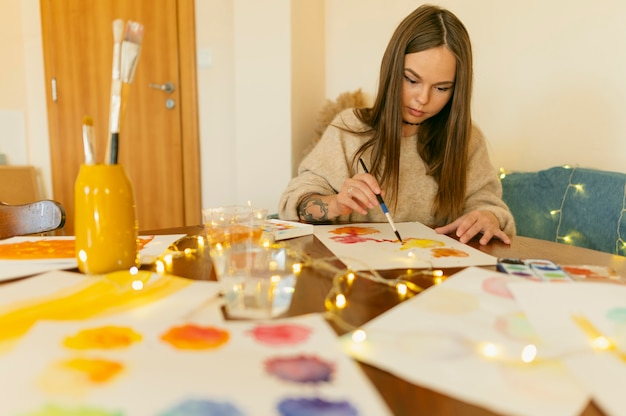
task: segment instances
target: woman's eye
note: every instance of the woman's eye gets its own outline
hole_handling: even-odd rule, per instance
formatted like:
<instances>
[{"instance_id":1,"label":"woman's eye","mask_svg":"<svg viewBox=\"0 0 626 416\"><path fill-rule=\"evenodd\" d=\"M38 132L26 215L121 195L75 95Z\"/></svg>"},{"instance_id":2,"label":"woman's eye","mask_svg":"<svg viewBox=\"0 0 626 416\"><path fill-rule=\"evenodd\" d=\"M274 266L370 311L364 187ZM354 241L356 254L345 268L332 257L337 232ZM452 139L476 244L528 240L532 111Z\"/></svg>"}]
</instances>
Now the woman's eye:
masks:
<instances>
[{"instance_id":1,"label":"woman's eye","mask_svg":"<svg viewBox=\"0 0 626 416\"><path fill-rule=\"evenodd\" d=\"M451 87L436 87L438 91L443 92L447 92L451 90Z\"/></svg>"},{"instance_id":2,"label":"woman's eye","mask_svg":"<svg viewBox=\"0 0 626 416\"><path fill-rule=\"evenodd\" d=\"M417 81L410 78L409 76L405 75L404 76L405 80L410 83L413 84L417 83Z\"/></svg>"}]
</instances>

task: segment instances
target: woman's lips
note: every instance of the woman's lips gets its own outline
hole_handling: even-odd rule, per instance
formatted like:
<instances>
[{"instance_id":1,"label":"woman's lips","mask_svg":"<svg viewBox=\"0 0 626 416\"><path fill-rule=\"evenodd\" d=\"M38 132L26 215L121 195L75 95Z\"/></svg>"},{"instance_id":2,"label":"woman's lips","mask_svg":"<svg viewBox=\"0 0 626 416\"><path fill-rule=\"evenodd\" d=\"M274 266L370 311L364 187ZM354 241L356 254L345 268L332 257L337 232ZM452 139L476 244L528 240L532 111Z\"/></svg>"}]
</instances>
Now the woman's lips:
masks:
<instances>
[{"instance_id":1,"label":"woman's lips","mask_svg":"<svg viewBox=\"0 0 626 416\"><path fill-rule=\"evenodd\" d=\"M421 117L425 114L424 113L423 111L410 108L408 108L408 111L411 116L417 117Z\"/></svg>"}]
</instances>

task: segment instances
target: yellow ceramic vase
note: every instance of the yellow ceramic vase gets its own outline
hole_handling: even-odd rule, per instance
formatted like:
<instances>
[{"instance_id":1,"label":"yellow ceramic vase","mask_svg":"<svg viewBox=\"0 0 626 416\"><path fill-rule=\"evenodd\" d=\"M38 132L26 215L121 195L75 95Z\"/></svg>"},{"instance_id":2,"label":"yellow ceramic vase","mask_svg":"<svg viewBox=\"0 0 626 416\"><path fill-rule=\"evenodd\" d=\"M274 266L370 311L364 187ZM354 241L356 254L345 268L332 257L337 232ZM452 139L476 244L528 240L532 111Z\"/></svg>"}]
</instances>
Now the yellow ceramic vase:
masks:
<instances>
[{"instance_id":1,"label":"yellow ceramic vase","mask_svg":"<svg viewBox=\"0 0 626 416\"><path fill-rule=\"evenodd\" d=\"M128 269L138 265L138 247L137 240L138 228L133 189L122 165L86 165L82 164L75 185L75 220L76 256L80 271L89 274L101 274Z\"/></svg>"}]
</instances>

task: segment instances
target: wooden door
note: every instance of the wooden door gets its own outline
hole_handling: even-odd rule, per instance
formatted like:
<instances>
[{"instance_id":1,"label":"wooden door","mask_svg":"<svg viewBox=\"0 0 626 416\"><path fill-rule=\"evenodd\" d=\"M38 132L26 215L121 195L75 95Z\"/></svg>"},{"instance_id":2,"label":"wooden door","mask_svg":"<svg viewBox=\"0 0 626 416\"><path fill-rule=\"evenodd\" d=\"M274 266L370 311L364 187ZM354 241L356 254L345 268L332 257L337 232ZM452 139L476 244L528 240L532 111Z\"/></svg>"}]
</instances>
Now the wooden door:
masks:
<instances>
[{"instance_id":1,"label":"wooden door","mask_svg":"<svg viewBox=\"0 0 626 416\"><path fill-rule=\"evenodd\" d=\"M119 163L123 164L134 187L139 229L146 230L198 224L201 216L200 199L199 151L195 65L195 34L193 0L40 0L48 108L53 197L65 205L68 217L65 233L73 235L73 187L83 157L82 124L83 116L92 116L96 132L96 156L99 163L103 162L108 132L113 42L112 22L118 18L140 22L145 26L138 66L129 94L119 142ZM149 84L163 84L167 82L174 84L174 91L170 93L154 88Z\"/></svg>"}]
</instances>

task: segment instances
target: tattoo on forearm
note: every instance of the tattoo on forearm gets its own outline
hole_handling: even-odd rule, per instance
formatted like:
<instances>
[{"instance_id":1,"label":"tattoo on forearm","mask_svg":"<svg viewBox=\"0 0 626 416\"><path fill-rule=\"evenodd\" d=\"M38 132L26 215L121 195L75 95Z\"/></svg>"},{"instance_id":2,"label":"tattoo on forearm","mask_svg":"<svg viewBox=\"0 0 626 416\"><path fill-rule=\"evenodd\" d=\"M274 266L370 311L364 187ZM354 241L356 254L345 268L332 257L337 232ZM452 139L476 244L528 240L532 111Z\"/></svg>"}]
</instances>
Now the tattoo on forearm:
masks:
<instances>
[{"instance_id":1,"label":"tattoo on forearm","mask_svg":"<svg viewBox=\"0 0 626 416\"><path fill-rule=\"evenodd\" d=\"M328 222L328 204L324 203L319 197L312 197L304 199L300 204L299 207L299 216L301 220L307 222L311 223L318 222Z\"/></svg>"}]
</instances>

